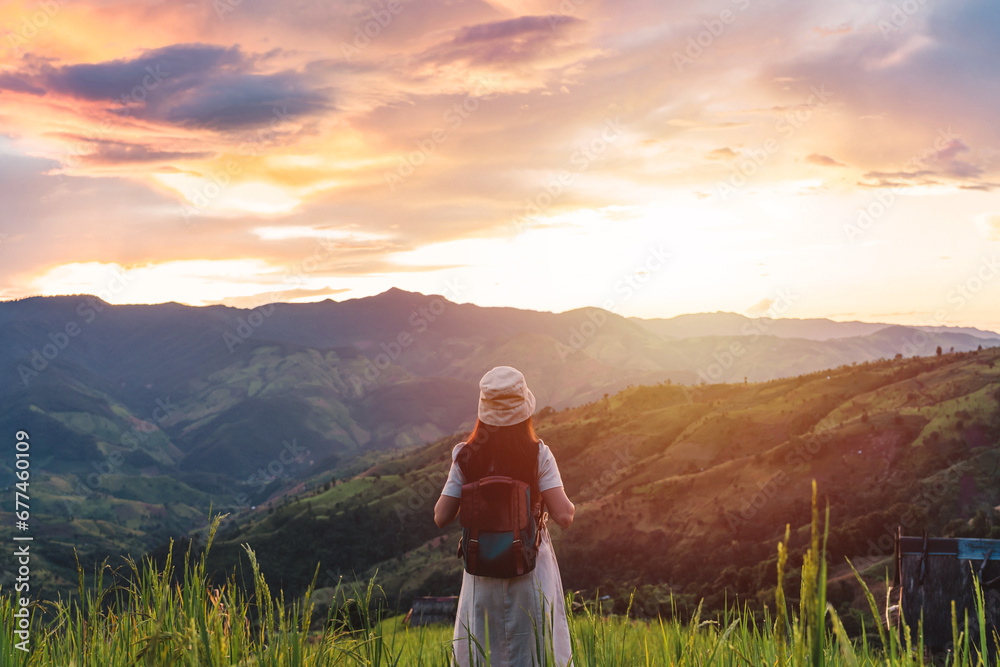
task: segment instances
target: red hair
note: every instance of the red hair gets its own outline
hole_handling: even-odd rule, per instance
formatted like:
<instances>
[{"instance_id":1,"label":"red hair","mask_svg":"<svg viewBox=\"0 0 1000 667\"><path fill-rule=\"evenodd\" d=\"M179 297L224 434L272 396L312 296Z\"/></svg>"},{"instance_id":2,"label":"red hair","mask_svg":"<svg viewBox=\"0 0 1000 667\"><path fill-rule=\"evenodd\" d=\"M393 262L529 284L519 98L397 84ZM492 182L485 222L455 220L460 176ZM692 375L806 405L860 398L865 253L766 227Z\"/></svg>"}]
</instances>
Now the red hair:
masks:
<instances>
[{"instance_id":1,"label":"red hair","mask_svg":"<svg viewBox=\"0 0 1000 667\"><path fill-rule=\"evenodd\" d=\"M529 484L532 489L532 498L541 498L537 486L538 469L537 471L539 439L533 428L531 416L525 420L511 426L495 426L486 424L477 419L475 426L456 456L456 461L460 466L467 482L475 481L490 474L506 475Z\"/></svg>"}]
</instances>

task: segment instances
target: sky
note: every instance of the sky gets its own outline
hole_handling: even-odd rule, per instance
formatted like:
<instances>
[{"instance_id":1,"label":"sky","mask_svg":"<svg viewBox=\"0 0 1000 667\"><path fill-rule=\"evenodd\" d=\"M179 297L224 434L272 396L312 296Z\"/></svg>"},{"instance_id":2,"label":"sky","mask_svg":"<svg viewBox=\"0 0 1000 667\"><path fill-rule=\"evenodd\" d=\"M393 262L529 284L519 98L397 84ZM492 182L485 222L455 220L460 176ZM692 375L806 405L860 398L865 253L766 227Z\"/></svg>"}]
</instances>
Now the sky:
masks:
<instances>
[{"instance_id":1,"label":"sky","mask_svg":"<svg viewBox=\"0 0 1000 667\"><path fill-rule=\"evenodd\" d=\"M627 316L666 317L702 311L1000 329L1000 5L992 0L952 1L595 0L181 1L13 0L0 4L0 299L91 292L113 303L261 304L366 297L393 287L479 304L555 311L596 305Z\"/></svg>"}]
</instances>

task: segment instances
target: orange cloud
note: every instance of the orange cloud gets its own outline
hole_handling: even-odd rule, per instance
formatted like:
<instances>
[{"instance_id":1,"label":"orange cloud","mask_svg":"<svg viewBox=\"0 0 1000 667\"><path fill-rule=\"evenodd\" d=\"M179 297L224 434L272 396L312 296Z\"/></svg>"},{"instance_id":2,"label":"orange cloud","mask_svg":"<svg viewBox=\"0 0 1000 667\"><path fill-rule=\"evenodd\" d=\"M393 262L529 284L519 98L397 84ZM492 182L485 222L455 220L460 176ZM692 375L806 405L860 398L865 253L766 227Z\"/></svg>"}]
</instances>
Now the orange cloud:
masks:
<instances>
[{"instance_id":1,"label":"orange cloud","mask_svg":"<svg viewBox=\"0 0 1000 667\"><path fill-rule=\"evenodd\" d=\"M828 156L814 153L809 155L805 158L806 162L820 166L833 167L844 167L845 165Z\"/></svg>"}]
</instances>

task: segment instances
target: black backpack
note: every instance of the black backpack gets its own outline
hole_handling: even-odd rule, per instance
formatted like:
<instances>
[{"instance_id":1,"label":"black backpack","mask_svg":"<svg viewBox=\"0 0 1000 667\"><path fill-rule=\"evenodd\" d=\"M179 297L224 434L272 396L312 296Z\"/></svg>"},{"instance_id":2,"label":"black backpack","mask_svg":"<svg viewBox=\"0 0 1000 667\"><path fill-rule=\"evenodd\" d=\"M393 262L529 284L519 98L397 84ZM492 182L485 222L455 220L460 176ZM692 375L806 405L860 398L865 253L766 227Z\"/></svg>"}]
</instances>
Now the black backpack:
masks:
<instances>
[{"instance_id":1,"label":"black backpack","mask_svg":"<svg viewBox=\"0 0 1000 667\"><path fill-rule=\"evenodd\" d=\"M507 578L524 575L534 570L541 538L541 498L532 499L530 485L507 476L486 476L462 486L460 516L463 533L458 552L458 557L464 557L465 570L473 575L498 578Z\"/></svg>"}]
</instances>

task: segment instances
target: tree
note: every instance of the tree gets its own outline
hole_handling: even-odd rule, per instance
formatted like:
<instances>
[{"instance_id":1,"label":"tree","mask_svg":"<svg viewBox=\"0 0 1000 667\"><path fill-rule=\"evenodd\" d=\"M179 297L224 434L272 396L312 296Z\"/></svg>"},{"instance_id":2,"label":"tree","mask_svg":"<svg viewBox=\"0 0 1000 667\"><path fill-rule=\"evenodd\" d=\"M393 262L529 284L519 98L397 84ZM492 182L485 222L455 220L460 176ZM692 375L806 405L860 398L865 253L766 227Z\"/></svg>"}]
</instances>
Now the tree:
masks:
<instances>
[{"instance_id":1,"label":"tree","mask_svg":"<svg viewBox=\"0 0 1000 667\"><path fill-rule=\"evenodd\" d=\"M936 354L937 356L941 356L942 354L942 350L941 346L938 346L936 350Z\"/></svg>"}]
</instances>

